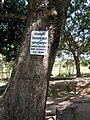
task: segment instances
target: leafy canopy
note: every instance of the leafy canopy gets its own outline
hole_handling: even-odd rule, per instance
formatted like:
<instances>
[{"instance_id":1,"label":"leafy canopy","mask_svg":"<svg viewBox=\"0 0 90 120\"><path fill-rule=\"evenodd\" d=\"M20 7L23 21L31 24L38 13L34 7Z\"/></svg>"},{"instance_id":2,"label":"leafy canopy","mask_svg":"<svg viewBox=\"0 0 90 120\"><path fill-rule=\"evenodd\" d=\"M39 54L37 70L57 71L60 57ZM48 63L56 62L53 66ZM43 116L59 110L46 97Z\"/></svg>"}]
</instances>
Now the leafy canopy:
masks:
<instances>
[{"instance_id":1,"label":"leafy canopy","mask_svg":"<svg viewBox=\"0 0 90 120\"><path fill-rule=\"evenodd\" d=\"M15 60L17 53L17 52L19 49L21 42L21 38L23 30L25 27L25 21L23 21L16 19L0 18L0 53L1 53L6 56L6 60L8 61L13 60ZM20 16L22 15L26 15L27 13L27 4L26 0L5 0L4 2L3 9L1 9L0 14L7 15L7 14L15 16L16 15Z\"/></svg>"},{"instance_id":2,"label":"leafy canopy","mask_svg":"<svg viewBox=\"0 0 90 120\"><path fill-rule=\"evenodd\" d=\"M67 22L66 24L64 37L61 45L62 45L63 49L65 49L65 48L72 52L73 51L80 52L80 54L86 52L90 51L90 4L88 0L72 0L68 11L68 15ZM70 47L67 47L68 46Z\"/></svg>"}]
</instances>

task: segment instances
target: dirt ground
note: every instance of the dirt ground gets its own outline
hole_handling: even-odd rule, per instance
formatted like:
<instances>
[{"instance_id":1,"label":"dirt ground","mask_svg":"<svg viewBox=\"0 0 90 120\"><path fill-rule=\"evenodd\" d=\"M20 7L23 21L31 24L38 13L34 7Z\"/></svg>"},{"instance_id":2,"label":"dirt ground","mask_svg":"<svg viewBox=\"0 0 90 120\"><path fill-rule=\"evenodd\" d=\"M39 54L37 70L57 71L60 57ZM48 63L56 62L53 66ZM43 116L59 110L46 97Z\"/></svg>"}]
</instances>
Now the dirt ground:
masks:
<instances>
[{"instance_id":1,"label":"dirt ground","mask_svg":"<svg viewBox=\"0 0 90 120\"><path fill-rule=\"evenodd\" d=\"M56 120L56 109L59 109L63 111L63 109L66 109L68 107L73 107L75 111L75 113L76 119L74 120L90 120L90 78L86 78L86 77L84 78L78 78L70 80L61 80L57 79L55 80L51 80L49 86L50 94L53 93L54 93L54 96L50 96L47 98L46 107L46 120ZM4 86L4 83L1 83L0 86Z\"/></svg>"},{"instance_id":2,"label":"dirt ground","mask_svg":"<svg viewBox=\"0 0 90 120\"><path fill-rule=\"evenodd\" d=\"M54 97L56 98L50 97L49 96L47 100L46 111L46 120L56 120L56 109L59 108L62 110L68 108L66 107L70 107L70 106L74 108L75 112L76 120L90 120L90 78L75 78L77 79L69 80L60 80L50 81L50 86L61 85L60 88L61 89L61 86L64 87L64 89L62 89L62 91L60 91L59 96L60 94L61 93L61 95L63 90L64 91L65 90L65 86L69 85L71 86L74 84L71 84L73 80L74 83L76 83L74 89L75 87L74 91L72 90L67 93L69 94L65 94L60 96L61 97Z\"/></svg>"}]
</instances>

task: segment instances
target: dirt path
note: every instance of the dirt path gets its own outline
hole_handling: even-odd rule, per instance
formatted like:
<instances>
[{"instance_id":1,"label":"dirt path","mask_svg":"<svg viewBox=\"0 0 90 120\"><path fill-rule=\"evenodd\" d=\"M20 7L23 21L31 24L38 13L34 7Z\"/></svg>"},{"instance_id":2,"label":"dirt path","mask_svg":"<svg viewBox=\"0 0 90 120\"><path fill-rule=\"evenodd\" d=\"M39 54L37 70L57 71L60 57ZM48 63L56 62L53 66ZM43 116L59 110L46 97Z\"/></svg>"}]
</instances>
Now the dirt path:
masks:
<instances>
[{"instance_id":1,"label":"dirt path","mask_svg":"<svg viewBox=\"0 0 90 120\"><path fill-rule=\"evenodd\" d=\"M76 81L78 86L81 88L77 90L80 91L77 93L80 93L72 96L68 96L60 97L56 98L48 97L47 101L46 112L46 120L56 120L56 108L65 108L69 106L73 106L75 109L76 120L90 120L90 84L89 86L90 82L90 78L79 78L75 79L72 81ZM55 82L57 81L53 81L53 85ZM63 82L63 81L60 80L60 82ZM69 80L65 81L64 82L69 82L67 81Z\"/></svg>"}]
</instances>

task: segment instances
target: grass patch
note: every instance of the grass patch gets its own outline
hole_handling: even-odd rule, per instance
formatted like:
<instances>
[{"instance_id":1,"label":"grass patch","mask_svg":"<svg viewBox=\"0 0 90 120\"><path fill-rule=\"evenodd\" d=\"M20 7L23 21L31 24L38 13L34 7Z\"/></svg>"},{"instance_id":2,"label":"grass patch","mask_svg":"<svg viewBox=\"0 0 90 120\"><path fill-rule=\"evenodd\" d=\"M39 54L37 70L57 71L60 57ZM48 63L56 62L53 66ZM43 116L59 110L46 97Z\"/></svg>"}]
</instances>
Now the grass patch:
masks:
<instances>
[{"instance_id":1,"label":"grass patch","mask_svg":"<svg viewBox=\"0 0 90 120\"><path fill-rule=\"evenodd\" d=\"M74 64L71 66L65 67L64 65L65 61L62 62L62 66L61 64L60 66L61 62L60 64L59 61L55 61L52 71L52 75L56 77L56 76L61 77L75 77L76 73L76 69ZM82 63L80 67L82 76L90 77L90 70L88 66L83 66Z\"/></svg>"}]
</instances>

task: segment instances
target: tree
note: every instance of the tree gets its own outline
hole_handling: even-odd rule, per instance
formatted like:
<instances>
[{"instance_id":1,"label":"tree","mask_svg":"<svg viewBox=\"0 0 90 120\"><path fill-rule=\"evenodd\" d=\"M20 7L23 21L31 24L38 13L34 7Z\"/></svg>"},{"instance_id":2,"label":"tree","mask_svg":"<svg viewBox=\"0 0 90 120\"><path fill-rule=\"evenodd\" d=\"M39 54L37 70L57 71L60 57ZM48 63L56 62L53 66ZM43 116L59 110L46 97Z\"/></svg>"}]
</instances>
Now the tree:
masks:
<instances>
[{"instance_id":1,"label":"tree","mask_svg":"<svg viewBox=\"0 0 90 120\"><path fill-rule=\"evenodd\" d=\"M89 28L90 24L89 19L89 8L90 10L88 0L84 1L78 0L73 0L70 5L70 8L68 12L68 17L66 27L64 34L64 37L63 42L65 42L67 47L66 48L71 52L72 52L75 62L76 68L76 76L79 77L81 76L80 67L80 55L88 51L90 51L90 30Z\"/></svg>"},{"instance_id":2,"label":"tree","mask_svg":"<svg viewBox=\"0 0 90 120\"><path fill-rule=\"evenodd\" d=\"M41 1L33 0L28 0L29 4L28 16L26 30L24 33L23 38L23 42L21 46L19 54L15 64L15 66L12 72L11 78L7 88L4 94L2 99L1 120L44 120L45 118L45 105L47 94L48 81L55 56L58 47L60 34L62 31L64 27L66 18L67 9L69 5L70 0L55 0L57 1L51 0L39 0ZM34 30L41 31L49 31L49 36L48 51L47 55L43 56L44 55L38 56L40 55L30 55L30 41L31 31L36 31Z\"/></svg>"}]
</instances>

